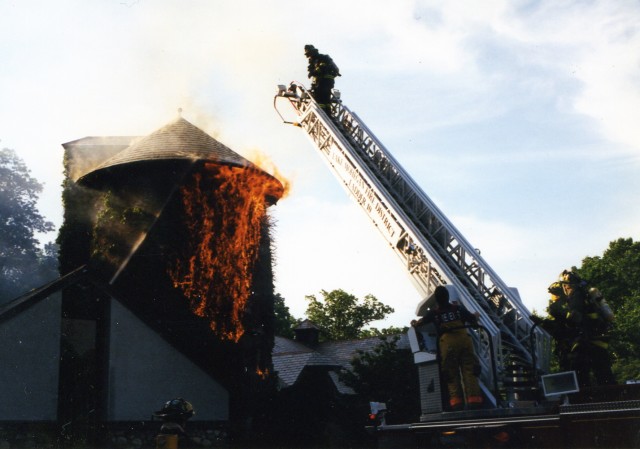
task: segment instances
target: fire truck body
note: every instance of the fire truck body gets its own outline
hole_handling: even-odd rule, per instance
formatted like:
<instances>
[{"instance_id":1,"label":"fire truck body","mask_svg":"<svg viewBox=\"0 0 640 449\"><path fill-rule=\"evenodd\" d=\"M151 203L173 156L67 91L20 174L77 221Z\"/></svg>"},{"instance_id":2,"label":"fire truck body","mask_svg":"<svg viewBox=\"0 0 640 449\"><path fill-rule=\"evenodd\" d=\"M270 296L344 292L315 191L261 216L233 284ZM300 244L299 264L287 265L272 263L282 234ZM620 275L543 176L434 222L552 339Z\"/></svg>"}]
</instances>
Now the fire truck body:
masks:
<instances>
[{"instance_id":1,"label":"fire truck body","mask_svg":"<svg viewBox=\"0 0 640 449\"><path fill-rule=\"evenodd\" d=\"M516 289L508 287L430 199L356 114L342 103L339 92L335 91L330 111L322 110L302 84L293 82L288 86L279 86L273 104L284 122L302 128L340 183L366 214L404 266L413 284L424 299L415 310L418 317L435 304L433 296L435 286L446 285L452 300L479 314L479 329L469 329L482 368L480 377L486 408L472 411L448 412L443 411L434 328L409 329L414 361L419 371L422 412L419 422L400 425L381 425L374 428L380 446L405 447L459 446L476 447L481 444L518 444L527 447L624 447L639 443L637 426L640 422L640 385L614 386L599 392L571 393L571 403L567 403L568 391L543 396L539 377L549 372L551 337L534 324ZM283 113L279 108L283 102L290 109Z\"/></svg>"}]
</instances>

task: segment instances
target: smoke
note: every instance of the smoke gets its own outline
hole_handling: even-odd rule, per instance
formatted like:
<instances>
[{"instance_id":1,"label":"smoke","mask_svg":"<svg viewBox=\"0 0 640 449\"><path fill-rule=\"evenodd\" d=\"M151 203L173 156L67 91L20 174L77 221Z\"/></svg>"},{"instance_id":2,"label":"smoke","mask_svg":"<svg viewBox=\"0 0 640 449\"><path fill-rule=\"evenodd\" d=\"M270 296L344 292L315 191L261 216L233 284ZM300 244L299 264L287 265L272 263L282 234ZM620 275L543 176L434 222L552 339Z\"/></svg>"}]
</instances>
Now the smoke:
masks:
<instances>
[{"instance_id":1,"label":"smoke","mask_svg":"<svg viewBox=\"0 0 640 449\"><path fill-rule=\"evenodd\" d=\"M64 144L66 160L66 169L69 178L75 182L81 177L91 172L97 167L110 158L137 141L138 137L128 136L116 136L108 137L105 136L101 137L88 137Z\"/></svg>"}]
</instances>

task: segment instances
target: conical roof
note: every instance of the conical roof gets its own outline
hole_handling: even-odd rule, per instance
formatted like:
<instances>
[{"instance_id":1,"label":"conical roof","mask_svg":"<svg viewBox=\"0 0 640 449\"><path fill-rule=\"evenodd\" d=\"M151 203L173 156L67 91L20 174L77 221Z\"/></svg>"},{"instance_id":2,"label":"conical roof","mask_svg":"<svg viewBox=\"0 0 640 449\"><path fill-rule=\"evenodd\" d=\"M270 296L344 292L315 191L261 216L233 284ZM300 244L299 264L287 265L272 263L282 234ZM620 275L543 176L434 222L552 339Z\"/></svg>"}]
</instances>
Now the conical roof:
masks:
<instances>
[{"instance_id":1,"label":"conical roof","mask_svg":"<svg viewBox=\"0 0 640 449\"><path fill-rule=\"evenodd\" d=\"M110 158L94 169L94 172L114 166L136 162L159 160L202 160L241 166L253 166L253 164L194 125L181 117L175 121L163 127L149 135L134 142L127 148Z\"/></svg>"},{"instance_id":2,"label":"conical roof","mask_svg":"<svg viewBox=\"0 0 640 449\"><path fill-rule=\"evenodd\" d=\"M84 186L99 189L107 183L114 183L121 185L125 182L133 182L152 184L160 179L165 184L170 180L177 182L189 171L210 163L217 165L230 165L255 170L268 178L277 182L272 183L273 191L267 194L269 202L274 203L282 196L284 189L280 181L272 175L238 154L183 118L181 117L149 135L135 140L126 148L102 162L94 169L80 177L77 182Z\"/></svg>"}]
</instances>

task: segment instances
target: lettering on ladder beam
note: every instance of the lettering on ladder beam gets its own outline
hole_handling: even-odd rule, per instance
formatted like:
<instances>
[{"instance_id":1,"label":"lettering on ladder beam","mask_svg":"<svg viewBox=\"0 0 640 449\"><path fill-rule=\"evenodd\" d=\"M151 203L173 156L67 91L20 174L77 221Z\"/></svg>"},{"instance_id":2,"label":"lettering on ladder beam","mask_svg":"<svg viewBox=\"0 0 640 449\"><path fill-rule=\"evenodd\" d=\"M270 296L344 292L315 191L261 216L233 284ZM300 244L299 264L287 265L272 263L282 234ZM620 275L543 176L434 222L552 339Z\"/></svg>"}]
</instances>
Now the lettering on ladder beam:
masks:
<instances>
[{"instance_id":1,"label":"lettering on ladder beam","mask_svg":"<svg viewBox=\"0 0 640 449\"><path fill-rule=\"evenodd\" d=\"M401 232L401 228L391 213L380 200L375 191L371 188L366 180L358 169L351 161L348 155L343 152L336 144L327 147L328 151L327 157L332 168L344 183L350 193L366 212L390 243L395 245L397 239Z\"/></svg>"},{"instance_id":2,"label":"lettering on ladder beam","mask_svg":"<svg viewBox=\"0 0 640 449\"><path fill-rule=\"evenodd\" d=\"M343 165L344 160L341 154L335 151L332 151L330 154L331 159L335 164L339 165ZM333 149L334 147L332 146L331 148Z\"/></svg>"}]
</instances>

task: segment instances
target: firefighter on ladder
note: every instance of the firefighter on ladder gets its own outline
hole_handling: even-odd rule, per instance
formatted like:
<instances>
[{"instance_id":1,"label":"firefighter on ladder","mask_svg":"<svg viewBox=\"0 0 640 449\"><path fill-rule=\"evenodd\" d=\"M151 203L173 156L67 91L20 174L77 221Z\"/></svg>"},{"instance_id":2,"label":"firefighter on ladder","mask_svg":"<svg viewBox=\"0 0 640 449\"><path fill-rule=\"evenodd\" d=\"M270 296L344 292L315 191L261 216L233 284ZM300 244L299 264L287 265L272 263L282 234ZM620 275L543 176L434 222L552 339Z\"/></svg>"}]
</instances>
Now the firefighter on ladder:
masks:
<instances>
[{"instance_id":1,"label":"firefighter on ladder","mask_svg":"<svg viewBox=\"0 0 640 449\"><path fill-rule=\"evenodd\" d=\"M329 55L322 54L312 45L305 45L304 50L309 62L308 67L308 75L312 82L310 92L320 107L328 113L330 112L330 105L332 90L335 84L335 78L341 75L337 66Z\"/></svg>"},{"instance_id":2,"label":"firefighter on ladder","mask_svg":"<svg viewBox=\"0 0 640 449\"><path fill-rule=\"evenodd\" d=\"M451 411L458 411L464 409L465 405L463 397L466 393L466 405L468 409L476 409L481 407L483 400L478 379L480 372L480 366L474 350L472 339L464 326L466 322L476 326L478 314L473 314L460 304L450 303L448 290L443 286L437 286L434 293L437 305L436 309L429 310L422 318L410 322L413 327L432 322L436 325L439 337L440 366L443 379L448 386L449 404Z\"/></svg>"}]
</instances>

